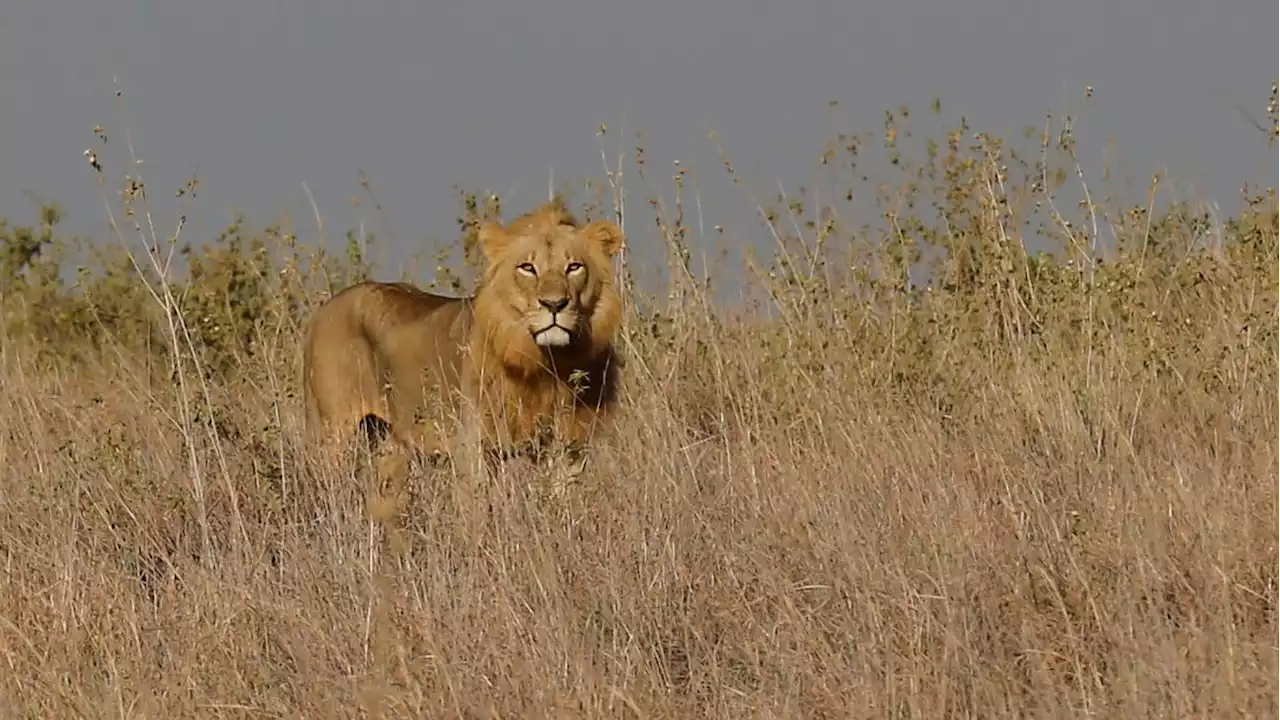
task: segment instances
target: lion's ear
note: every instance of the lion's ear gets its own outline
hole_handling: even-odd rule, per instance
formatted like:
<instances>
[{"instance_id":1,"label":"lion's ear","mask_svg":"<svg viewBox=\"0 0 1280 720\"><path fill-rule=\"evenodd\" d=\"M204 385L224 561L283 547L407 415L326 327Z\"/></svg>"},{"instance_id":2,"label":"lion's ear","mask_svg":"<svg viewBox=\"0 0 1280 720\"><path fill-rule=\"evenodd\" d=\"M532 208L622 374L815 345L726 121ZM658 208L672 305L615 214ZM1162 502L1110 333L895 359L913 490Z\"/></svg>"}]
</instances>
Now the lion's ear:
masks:
<instances>
[{"instance_id":1,"label":"lion's ear","mask_svg":"<svg viewBox=\"0 0 1280 720\"><path fill-rule=\"evenodd\" d=\"M621 229L613 222L606 220L597 220L590 223L582 229L582 233L586 239L597 244L608 256L613 256L622 246L624 239Z\"/></svg>"},{"instance_id":2,"label":"lion's ear","mask_svg":"<svg viewBox=\"0 0 1280 720\"><path fill-rule=\"evenodd\" d=\"M479 225L477 233L478 242L481 250L489 261L496 261L509 246L512 238L501 224L491 221L485 221Z\"/></svg>"}]
</instances>

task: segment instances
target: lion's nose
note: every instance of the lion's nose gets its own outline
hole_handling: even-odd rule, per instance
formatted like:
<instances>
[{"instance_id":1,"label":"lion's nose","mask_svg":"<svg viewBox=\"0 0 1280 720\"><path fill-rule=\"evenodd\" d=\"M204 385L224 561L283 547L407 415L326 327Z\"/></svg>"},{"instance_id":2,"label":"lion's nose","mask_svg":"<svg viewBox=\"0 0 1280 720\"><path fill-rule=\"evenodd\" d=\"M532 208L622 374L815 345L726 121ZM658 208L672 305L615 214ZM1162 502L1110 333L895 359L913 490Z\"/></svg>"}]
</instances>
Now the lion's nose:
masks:
<instances>
[{"instance_id":1,"label":"lion's nose","mask_svg":"<svg viewBox=\"0 0 1280 720\"><path fill-rule=\"evenodd\" d=\"M553 313L557 313L563 310L568 304L568 298L561 297L548 299L540 298L539 301L542 306Z\"/></svg>"}]
</instances>

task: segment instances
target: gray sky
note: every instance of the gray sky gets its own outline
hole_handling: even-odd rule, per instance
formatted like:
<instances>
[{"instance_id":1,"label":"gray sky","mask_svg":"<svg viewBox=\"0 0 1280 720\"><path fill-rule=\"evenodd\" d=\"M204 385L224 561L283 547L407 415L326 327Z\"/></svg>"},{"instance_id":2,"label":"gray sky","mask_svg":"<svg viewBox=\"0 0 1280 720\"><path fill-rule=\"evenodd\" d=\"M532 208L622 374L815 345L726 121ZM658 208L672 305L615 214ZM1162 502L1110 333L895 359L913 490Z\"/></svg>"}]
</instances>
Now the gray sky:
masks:
<instances>
[{"instance_id":1,"label":"gray sky","mask_svg":"<svg viewBox=\"0 0 1280 720\"><path fill-rule=\"evenodd\" d=\"M238 208L260 225L287 211L309 235L312 222L300 183L308 183L329 223L331 239L357 220L345 198L358 192L357 171L366 170L387 211L392 240L400 249L418 246L423 238L455 239L453 183L513 193L511 211L545 198L550 167L560 180L602 175L595 130L601 122L645 133L655 174L667 174L675 157L702 173L708 223L736 224L745 234L763 234L719 171L705 130L715 127L739 169L754 172L767 189L809 181L822 146L839 130L875 130L888 109L906 101L922 112L935 94L979 130L1013 134L1076 99L1085 84L1094 86L1097 99L1080 129L1086 172L1100 173L1108 138L1114 137L1127 173L1140 180L1162 166L1203 198L1233 209L1241 182L1275 183L1276 161L1231 103L1242 105L1260 122L1277 61L1277 6L1265 0L1075 0L902 0L872 4L825 0L596 3L585 0L469 0L465 2L293 0L43 0L8 3L0 18L0 213L22 223L35 219L24 189L59 201L69 212L68 229L105 238L105 216L82 151L95 144L91 128L104 124L114 143L122 136L110 78L121 76L132 130L154 199L173 217L172 193L197 167L204 186L186 231L190 240L210 238ZM825 105L833 98L842 104L839 127Z\"/></svg>"}]
</instances>

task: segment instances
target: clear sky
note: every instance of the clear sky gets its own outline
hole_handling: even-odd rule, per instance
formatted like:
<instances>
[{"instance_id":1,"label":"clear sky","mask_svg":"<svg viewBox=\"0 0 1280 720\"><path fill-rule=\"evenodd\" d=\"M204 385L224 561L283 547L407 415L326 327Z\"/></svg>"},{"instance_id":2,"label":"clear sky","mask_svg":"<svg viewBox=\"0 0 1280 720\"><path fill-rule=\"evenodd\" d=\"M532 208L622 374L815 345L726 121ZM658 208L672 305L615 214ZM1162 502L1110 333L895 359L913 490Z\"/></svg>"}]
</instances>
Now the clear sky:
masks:
<instances>
[{"instance_id":1,"label":"clear sky","mask_svg":"<svg viewBox=\"0 0 1280 720\"><path fill-rule=\"evenodd\" d=\"M1162 167L1198 194L1232 208L1242 182L1275 183L1276 163L1235 105L1265 124L1266 91L1277 72L1277 7L1273 0L901 0L877 3L830 0L653 0L615 3L581 0L471 0L441 4L416 0L11 0L0 16L0 213L23 223L35 218L25 190L59 201L69 211L69 230L105 235L105 216L82 151L94 144L92 127L104 124L114 141L121 133L110 80L118 74L125 89L132 129L154 197L164 200L197 168L204 189L188 229L190 240L211 237L238 208L259 224L283 212L309 219L302 183L310 186L335 235L356 219L345 199L358 191L357 172L366 170L386 210L392 242L405 249L427 237L456 238L453 183L513 193L516 206L545 198L549 170L560 180L602 174L595 130L601 122L645 133L656 169L678 158L701 169L709 199L722 192L706 130L715 127L738 165L770 185L804 183L835 130L875 130L888 109L905 102L923 111L935 95L981 130L1013 135L1094 87L1096 102L1082 123L1080 141L1087 172L1100 173L1108 139L1114 137L1127 173L1139 179ZM709 222L752 221L728 198L708 206ZM841 102L843 127L834 127L827 102Z\"/></svg>"}]
</instances>

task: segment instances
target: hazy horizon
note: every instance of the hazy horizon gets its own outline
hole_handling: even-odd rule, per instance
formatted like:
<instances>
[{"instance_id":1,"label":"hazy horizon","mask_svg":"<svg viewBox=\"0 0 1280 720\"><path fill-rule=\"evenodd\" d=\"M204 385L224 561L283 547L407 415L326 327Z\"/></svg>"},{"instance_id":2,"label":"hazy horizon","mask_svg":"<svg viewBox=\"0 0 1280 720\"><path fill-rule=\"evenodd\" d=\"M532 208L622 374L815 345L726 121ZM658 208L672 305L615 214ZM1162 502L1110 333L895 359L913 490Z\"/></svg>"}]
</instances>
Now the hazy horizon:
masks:
<instances>
[{"instance_id":1,"label":"hazy horizon","mask_svg":"<svg viewBox=\"0 0 1280 720\"><path fill-rule=\"evenodd\" d=\"M1276 163L1243 113L1264 123L1265 95L1274 75L1276 6L1238 1L1216 8L1196 3L1123 3L910 2L860 7L833 2L600 6L567 0L535 4L480 2L436 7L402 0L354 6L327 1L213 4L46 1L12 6L0 30L0 85L11 99L2 113L0 215L25 224L36 218L27 190L63 205L66 231L107 238L107 220L82 151L97 144L91 129L103 124L111 138L110 157L120 158L120 123L111 81L119 76L148 186L162 213L177 216L173 193L194 171L201 179L201 195L189 209L185 237L196 244L213 238L237 210L260 226L288 213L308 241L315 233L303 182L313 191L332 243L363 218L392 244L392 264L420 247L424 237L446 242L456 237L454 184L500 192L512 213L545 197L550 173L557 182L604 178L595 130L606 122L615 148L620 130L643 133L654 179L666 181L675 158L697 175L707 224L725 224L751 239L760 234L744 192L725 179L706 131L716 129L736 167L767 192L809 183L824 145L841 132L876 130L886 111L906 102L919 113L940 96L949 121L964 114L975 129L1017 138L1022 127L1072 109L1088 84L1095 94L1077 129L1086 174L1101 175L1114 137L1115 165L1142 190L1152 171L1163 170L1191 194L1233 209L1243 182L1274 184ZM385 219L350 207L364 170L385 210ZM116 164L106 169L114 186L123 172Z\"/></svg>"}]
</instances>

